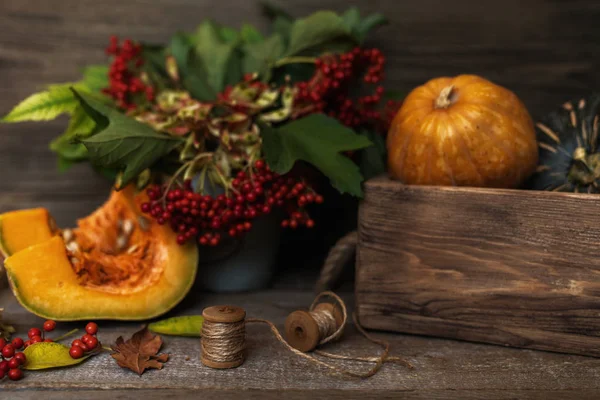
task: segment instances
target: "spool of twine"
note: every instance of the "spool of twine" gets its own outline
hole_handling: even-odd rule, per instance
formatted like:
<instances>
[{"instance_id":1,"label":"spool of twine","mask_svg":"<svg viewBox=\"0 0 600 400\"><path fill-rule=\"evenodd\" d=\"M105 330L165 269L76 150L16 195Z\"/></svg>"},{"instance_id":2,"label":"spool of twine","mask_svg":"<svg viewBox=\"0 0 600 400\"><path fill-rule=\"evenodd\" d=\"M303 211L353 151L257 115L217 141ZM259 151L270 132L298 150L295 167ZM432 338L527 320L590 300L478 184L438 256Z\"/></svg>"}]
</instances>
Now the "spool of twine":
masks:
<instances>
[{"instance_id":1,"label":"spool of twine","mask_svg":"<svg viewBox=\"0 0 600 400\"><path fill-rule=\"evenodd\" d=\"M235 368L244 362L245 339L245 323L244 319L246 314L242 308L234 306L212 306L203 310L204 322L202 326L202 334L201 345L202 351L201 362L208 367L219 369Z\"/></svg>"},{"instance_id":2,"label":"spool of twine","mask_svg":"<svg viewBox=\"0 0 600 400\"><path fill-rule=\"evenodd\" d=\"M282 336L277 328L271 321L254 318L245 319L246 313L242 308L234 306L215 306L207 308L203 311L204 323L203 322L201 344L202 352L201 361L206 366L220 369L237 367L243 363L245 358L245 327L247 323L260 323L267 324L278 341L284 345L289 351L318 365L337 373L356 378L365 378L375 375L385 362L398 362L410 368L414 367L401 357L389 357L389 343L372 337L364 331L354 315L354 323L361 334L370 341L383 347L383 352L377 357L358 357L335 354L313 349L329 342L340 338L347 323L347 311L343 300L333 292L323 292L316 297L308 311L295 311L287 317L285 327L287 342ZM306 352L313 350L317 354L326 358L376 363L371 369L363 373L352 371L326 362ZM319 302L324 297L335 299L335 303Z\"/></svg>"}]
</instances>

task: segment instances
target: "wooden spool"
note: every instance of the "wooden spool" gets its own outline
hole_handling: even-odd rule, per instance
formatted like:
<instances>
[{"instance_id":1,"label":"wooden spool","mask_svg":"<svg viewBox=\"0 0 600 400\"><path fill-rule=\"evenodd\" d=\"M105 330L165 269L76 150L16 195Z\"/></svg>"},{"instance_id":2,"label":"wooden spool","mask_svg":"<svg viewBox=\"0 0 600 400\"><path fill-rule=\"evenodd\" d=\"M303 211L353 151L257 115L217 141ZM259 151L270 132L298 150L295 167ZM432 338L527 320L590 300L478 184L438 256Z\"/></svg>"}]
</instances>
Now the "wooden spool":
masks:
<instances>
[{"instance_id":1,"label":"wooden spool","mask_svg":"<svg viewBox=\"0 0 600 400\"><path fill-rule=\"evenodd\" d=\"M320 337L319 326L309 311L298 310L293 312L286 318L285 325L285 332L288 343L293 347L303 352L311 351L315 349L323 338ZM343 314L339 306L329 303L320 303L313 309L316 311L325 310L333 314L338 328L343 322Z\"/></svg>"},{"instance_id":2,"label":"wooden spool","mask_svg":"<svg viewBox=\"0 0 600 400\"><path fill-rule=\"evenodd\" d=\"M213 306L205 308L202 313L204 320L210 323L235 323L243 321L245 318L246 314L245 310L237 306L225 305ZM244 358L235 361L225 362L217 362L205 359L202 353L201 362L208 367L218 369L226 369L238 367L244 362Z\"/></svg>"}]
</instances>

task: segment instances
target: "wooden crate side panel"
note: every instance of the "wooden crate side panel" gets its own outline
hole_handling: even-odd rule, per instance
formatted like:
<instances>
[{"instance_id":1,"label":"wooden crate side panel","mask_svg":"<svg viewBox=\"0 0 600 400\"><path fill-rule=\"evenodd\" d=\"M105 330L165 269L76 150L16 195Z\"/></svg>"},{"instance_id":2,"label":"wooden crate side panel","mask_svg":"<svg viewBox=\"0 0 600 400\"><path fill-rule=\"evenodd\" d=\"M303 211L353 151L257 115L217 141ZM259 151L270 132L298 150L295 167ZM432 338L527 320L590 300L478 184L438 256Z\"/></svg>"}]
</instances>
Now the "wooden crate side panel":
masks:
<instances>
[{"instance_id":1,"label":"wooden crate side panel","mask_svg":"<svg viewBox=\"0 0 600 400\"><path fill-rule=\"evenodd\" d=\"M367 183L366 196L360 211L357 269L357 303L361 321L366 327L531 347L528 343L544 337L551 343L542 347L564 351L592 340L597 348L600 341L579 335L600 336L600 200L592 196L463 188L439 188L406 186L383 179Z\"/></svg>"}]
</instances>

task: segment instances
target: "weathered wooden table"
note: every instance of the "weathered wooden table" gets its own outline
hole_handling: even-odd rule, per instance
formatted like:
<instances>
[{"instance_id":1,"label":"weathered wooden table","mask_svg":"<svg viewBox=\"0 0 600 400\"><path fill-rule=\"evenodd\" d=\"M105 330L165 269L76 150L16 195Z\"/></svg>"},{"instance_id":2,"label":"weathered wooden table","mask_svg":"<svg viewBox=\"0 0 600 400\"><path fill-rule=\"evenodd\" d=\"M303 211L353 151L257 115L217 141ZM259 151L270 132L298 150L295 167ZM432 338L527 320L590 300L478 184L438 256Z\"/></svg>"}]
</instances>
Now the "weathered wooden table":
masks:
<instances>
[{"instance_id":1,"label":"weathered wooden table","mask_svg":"<svg viewBox=\"0 0 600 400\"><path fill-rule=\"evenodd\" d=\"M600 363L598 359L402 335L376 334L392 342L392 353L406 356L416 367L413 371L394 364L385 365L378 375L363 381L335 377L286 351L263 325L249 327L247 362L235 370L215 371L199 364L199 340L166 337L165 350L173 356L162 371L150 371L140 377L117 366L107 354L101 354L74 368L28 373L22 382L0 382L0 399L58 398L63 399L154 399L186 397L211 398L397 398L430 399L443 398L600 399ZM378 32L368 44L381 47L388 59L387 85L404 92L434 76L474 72L515 90L537 118L570 98L587 94L598 84L600 9L595 1L560 2L547 0L523 1L426 0L417 2L356 0L351 3L365 12L383 12L391 21L390 26ZM266 28L256 0L130 0L1 0L0 7L0 114L6 113L18 100L50 83L76 81L83 65L107 61L102 50L111 34L162 44L177 30L192 30L204 16L238 27L245 21ZM0 125L0 213L9 209L46 206L62 225L70 224L102 203L109 185L82 164L63 175L55 170L56 159L47 149L48 141L64 129L64 120L43 124ZM228 302L245 308L250 316L269 318L281 327L289 311L308 306L313 297L308 285L288 276L287 284L274 291L224 296L199 294L176 309L172 315L197 314L205 306ZM344 9L350 5L346 0L275 0L299 17L321 8ZM341 343L330 345L329 350L346 354L370 354L379 350L350 327ZM7 307L6 316L21 332L39 320L19 307L7 291L0 293L0 305ZM100 339L107 344L138 329L137 323L101 323ZM83 324L60 324L62 332ZM344 298L351 303L351 293Z\"/></svg>"},{"instance_id":2,"label":"weathered wooden table","mask_svg":"<svg viewBox=\"0 0 600 400\"><path fill-rule=\"evenodd\" d=\"M249 325L247 333L247 358L243 366L230 370L212 370L199 362L200 348L198 339L164 336L164 351L172 356L162 370L149 370L141 376L119 367L106 351L75 367L41 371L26 371L25 379L15 382L4 380L0 382L0 399L148 399L196 397L206 399L329 398L333 399L370 398L443 399L551 399L596 399L600 397L600 359L405 335L377 333L376 337L391 341L393 355L402 355L414 365L413 371L399 364L386 364L376 376L365 380L341 377L330 373L287 351L264 325ZM198 315L205 306L226 303L244 307L249 316L265 318L275 322L281 329L288 312L308 306L314 297L310 291L272 290L263 292L229 295L201 294L187 300L170 315ZM381 349L364 339L351 325L341 341L327 346L327 351L351 355L373 355ZM6 306L5 316L24 335L27 328L43 321L20 308L7 290L0 294L0 303ZM139 323L100 322L99 339L106 345L112 343L120 335L129 336L140 327ZM60 323L57 335L74 328L85 326L81 323ZM358 365L352 362L341 362L344 366L358 370L369 368L368 364ZM351 293L342 295L349 304L354 299Z\"/></svg>"}]
</instances>

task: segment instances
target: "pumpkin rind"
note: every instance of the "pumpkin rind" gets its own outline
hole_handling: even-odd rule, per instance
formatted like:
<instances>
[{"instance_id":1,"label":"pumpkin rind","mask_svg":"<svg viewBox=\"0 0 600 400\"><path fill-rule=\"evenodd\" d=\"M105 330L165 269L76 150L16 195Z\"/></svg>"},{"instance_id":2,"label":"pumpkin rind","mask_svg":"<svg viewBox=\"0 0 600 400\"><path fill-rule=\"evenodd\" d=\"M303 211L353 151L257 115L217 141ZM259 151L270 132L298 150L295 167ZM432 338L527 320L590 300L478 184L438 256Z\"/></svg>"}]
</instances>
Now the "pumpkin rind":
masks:
<instances>
[{"instance_id":1,"label":"pumpkin rind","mask_svg":"<svg viewBox=\"0 0 600 400\"><path fill-rule=\"evenodd\" d=\"M475 75L461 75L454 78L445 77L434 79L415 89L408 95L393 121L387 138L389 174L407 184L472 186L510 188L517 187L535 171L538 156L533 122L526 108L514 93Z\"/></svg>"},{"instance_id":2,"label":"pumpkin rind","mask_svg":"<svg viewBox=\"0 0 600 400\"><path fill-rule=\"evenodd\" d=\"M139 205L145 195L135 195L128 189L121 192L114 192L106 203L88 217L79 221L79 227L66 234L66 230L50 239L26 248L7 258L4 263L13 292L23 306L40 317L57 320L113 319L118 320L144 320L163 314L179 303L189 291L195 279L198 260L198 249L193 243L183 246L177 244L176 235L170 228L149 222L143 229L141 221L131 232L129 247L117 252L107 244L119 242L111 230L113 224L124 225L123 217L142 216ZM141 267L137 270L124 268L125 278L116 281L110 272L121 270L132 262ZM68 244L68 240L79 245L80 249L72 250ZM86 241L95 243L88 252L84 249ZM100 281L93 272L95 268L100 270ZM83 266L87 256L90 263L88 267ZM94 223L99 227L94 230Z\"/></svg>"},{"instance_id":3,"label":"pumpkin rind","mask_svg":"<svg viewBox=\"0 0 600 400\"><path fill-rule=\"evenodd\" d=\"M556 111L541 119L536 125L539 148L539 165L536 172L531 180L531 188L537 190L596 193L600 192L600 139L598 133L598 121L600 110L600 94L594 94L589 97L565 103Z\"/></svg>"}]
</instances>

